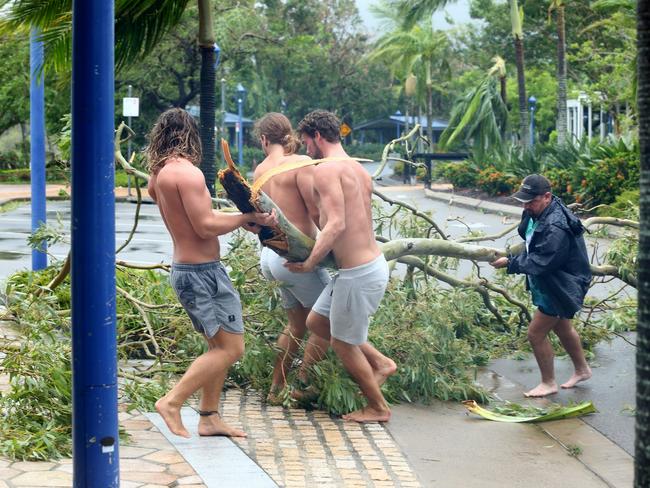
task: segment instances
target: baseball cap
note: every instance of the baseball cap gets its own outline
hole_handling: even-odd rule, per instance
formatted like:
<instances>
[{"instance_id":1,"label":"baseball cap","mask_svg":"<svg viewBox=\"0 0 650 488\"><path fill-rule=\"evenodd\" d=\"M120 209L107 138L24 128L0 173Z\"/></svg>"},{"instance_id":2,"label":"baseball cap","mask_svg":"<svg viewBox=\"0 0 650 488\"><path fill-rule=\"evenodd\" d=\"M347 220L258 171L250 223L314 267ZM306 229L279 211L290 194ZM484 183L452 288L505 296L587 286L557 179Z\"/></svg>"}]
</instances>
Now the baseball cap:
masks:
<instances>
[{"instance_id":1,"label":"baseball cap","mask_svg":"<svg viewBox=\"0 0 650 488\"><path fill-rule=\"evenodd\" d=\"M551 191L551 184L549 180L543 176L537 174L533 174L526 177L522 182L519 191L512 195L512 197L523 203L531 202L536 196L543 195L546 193Z\"/></svg>"}]
</instances>

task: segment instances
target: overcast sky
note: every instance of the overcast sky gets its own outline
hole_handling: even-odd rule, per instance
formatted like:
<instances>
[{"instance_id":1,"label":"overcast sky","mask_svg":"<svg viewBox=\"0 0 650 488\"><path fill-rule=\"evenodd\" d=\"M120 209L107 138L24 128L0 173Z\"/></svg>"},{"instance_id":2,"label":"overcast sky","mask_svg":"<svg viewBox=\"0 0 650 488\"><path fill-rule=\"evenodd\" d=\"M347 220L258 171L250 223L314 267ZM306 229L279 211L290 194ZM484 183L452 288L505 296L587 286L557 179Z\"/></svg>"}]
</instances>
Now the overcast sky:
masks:
<instances>
[{"instance_id":1,"label":"overcast sky","mask_svg":"<svg viewBox=\"0 0 650 488\"><path fill-rule=\"evenodd\" d=\"M433 19L435 29L445 29L451 27L445 20L445 16L444 12L446 11L448 15L454 19L456 23L464 23L470 21L469 12L469 0L459 0L450 4L442 11L435 14ZM378 22L369 10L370 4L378 3L377 0L355 0L362 18L369 32L374 32L378 26Z\"/></svg>"}]
</instances>

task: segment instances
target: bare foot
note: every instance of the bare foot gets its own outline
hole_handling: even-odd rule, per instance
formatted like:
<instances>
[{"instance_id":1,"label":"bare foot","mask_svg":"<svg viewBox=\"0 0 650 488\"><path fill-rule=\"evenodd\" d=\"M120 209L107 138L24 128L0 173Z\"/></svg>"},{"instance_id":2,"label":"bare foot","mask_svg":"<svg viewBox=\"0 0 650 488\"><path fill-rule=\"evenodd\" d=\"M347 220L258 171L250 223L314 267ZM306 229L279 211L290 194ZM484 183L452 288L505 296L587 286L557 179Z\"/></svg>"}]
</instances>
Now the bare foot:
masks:
<instances>
[{"instance_id":1,"label":"bare foot","mask_svg":"<svg viewBox=\"0 0 650 488\"><path fill-rule=\"evenodd\" d=\"M208 416L201 416L199 420L198 429L198 434L201 436L216 436L239 437L247 437L247 434L243 431L226 424L221 418L217 412Z\"/></svg>"},{"instance_id":2,"label":"bare foot","mask_svg":"<svg viewBox=\"0 0 650 488\"><path fill-rule=\"evenodd\" d=\"M378 369L373 371L374 376L379 386L383 385L389 376L393 375L397 370L397 366L395 362L389 358L385 358L388 360Z\"/></svg>"},{"instance_id":3,"label":"bare foot","mask_svg":"<svg viewBox=\"0 0 650 488\"><path fill-rule=\"evenodd\" d=\"M300 402L313 402L317 400L320 395L320 393L313 385L309 385L304 388L300 389L296 388L292 389L290 396L293 399Z\"/></svg>"},{"instance_id":4,"label":"bare foot","mask_svg":"<svg viewBox=\"0 0 650 488\"><path fill-rule=\"evenodd\" d=\"M164 396L156 402L155 407L157 411L161 416L169 429L173 434L187 438L191 437L190 433L187 431L182 422L180 414L180 407L172 406Z\"/></svg>"},{"instance_id":5,"label":"bare foot","mask_svg":"<svg viewBox=\"0 0 650 488\"><path fill-rule=\"evenodd\" d=\"M557 393L558 389L557 384L554 382L550 384L541 383L536 387L527 392L523 393L525 397L542 397L553 394Z\"/></svg>"},{"instance_id":6,"label":"bare foot","mask_svg":"<svg viewBox=\"0 0 650 488\"><path fill-rule=\"evenodd\" d=\"M350 413L341 417L347 421L352 421L361 423L374 422L385 422L389 421L391 414L390 409L380 410L369 407L364 407L364 408Z\"/></svg>"},{"instance_id":7,"label":"bare foot","mask_svg":"<svg viewBox=\"0 0 650 488\"><path fill-rule=\"evenodd\" d=\"M283 396L283 388L272 387L266 398L266 403L272 406L282 406L284 403Z\"/></svg>"},{"instance_id":8,"label":"bare foot","mask_svg":"<svg viewBox=\"0 0 650 488\"><path fill-rule=\"evenodd\" d=\"M589 368L585 371L577 371L572 375L568 381L561 385L562 388L567 389L572 388L578 383L589 379L592 375L591 369Z\"/></svg>"}]
</instances>

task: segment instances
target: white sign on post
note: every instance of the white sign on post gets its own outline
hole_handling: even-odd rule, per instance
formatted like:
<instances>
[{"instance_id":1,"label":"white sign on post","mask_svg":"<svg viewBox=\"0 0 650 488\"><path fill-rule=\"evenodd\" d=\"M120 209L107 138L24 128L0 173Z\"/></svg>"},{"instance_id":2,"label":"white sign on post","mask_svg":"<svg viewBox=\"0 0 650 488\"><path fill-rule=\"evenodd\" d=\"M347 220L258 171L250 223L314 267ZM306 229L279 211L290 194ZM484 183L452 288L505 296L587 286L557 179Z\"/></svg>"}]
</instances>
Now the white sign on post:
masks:
<instances>
[{"instance_id":1,"label":"white sign on post","mask_svg":"<svg viewBox=\"0 0 650 488\"><path fill-rule=\"evenodd\" d=\"M128 117L139 117L139 98L135 97L124 97L123 100L123 116Z\"/></svg>"}]
</instances>

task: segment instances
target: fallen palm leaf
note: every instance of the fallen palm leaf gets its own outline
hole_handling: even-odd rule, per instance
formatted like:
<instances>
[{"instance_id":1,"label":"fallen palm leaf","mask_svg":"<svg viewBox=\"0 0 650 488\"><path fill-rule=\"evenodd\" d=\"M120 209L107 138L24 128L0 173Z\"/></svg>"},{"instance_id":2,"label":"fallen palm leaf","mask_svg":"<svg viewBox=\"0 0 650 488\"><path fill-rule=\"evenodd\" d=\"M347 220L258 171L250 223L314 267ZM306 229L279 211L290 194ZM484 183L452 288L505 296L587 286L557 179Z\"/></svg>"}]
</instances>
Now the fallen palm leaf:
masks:
<instances>
[{"instance_id":1,"label":"fallen palm leaf","mask_svg":"<svg viewBox=\"0 0 650 488\"><path fill-rule=\"evenodd\" d=\"M550 408L545 409L537 407L526 407L513 403L507 403L505 407L498 407L493 410L489 410L480 406L473 400L467 400L462 402L469 412L476 414L488 420L512 423L528 423L549 421L570 418L597 412L592 402L584 402L577 405L565 406L555 404Z\"/></svg>"}]
</instances>

